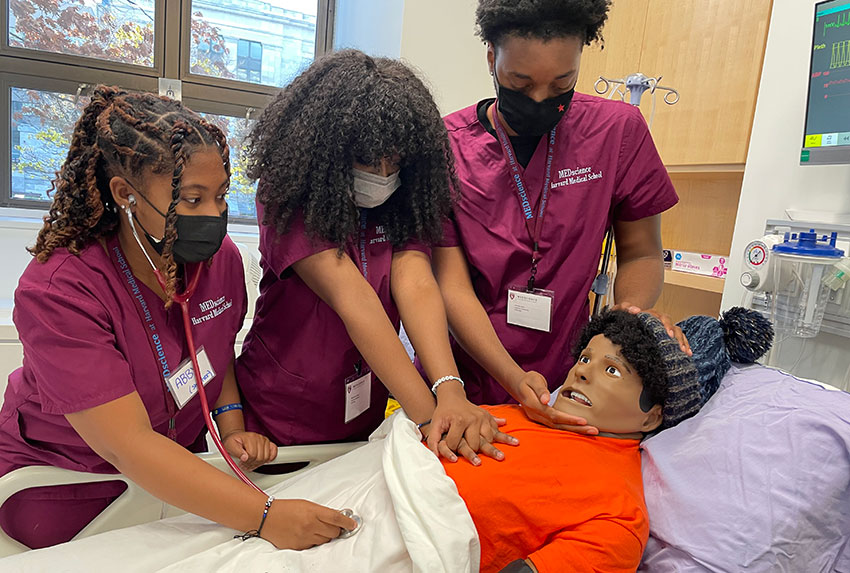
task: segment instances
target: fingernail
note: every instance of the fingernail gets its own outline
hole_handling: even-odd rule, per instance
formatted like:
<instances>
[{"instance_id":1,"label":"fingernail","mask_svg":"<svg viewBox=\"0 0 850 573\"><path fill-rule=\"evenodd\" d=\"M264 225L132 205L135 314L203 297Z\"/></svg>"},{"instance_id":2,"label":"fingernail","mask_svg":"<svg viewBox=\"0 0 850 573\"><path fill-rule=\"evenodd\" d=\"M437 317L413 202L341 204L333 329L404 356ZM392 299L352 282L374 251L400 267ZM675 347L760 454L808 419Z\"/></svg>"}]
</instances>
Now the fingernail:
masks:
<instances>
[{"instance_id":1,"label":"fingernail","mask_svg":"<svg viewBox=\"0 0 850 573\"><path fill-rule=\"evenodd\" d=\"M475 466L479 466L481 463L481 462L480 458L477 457L473 459L473 463Z\"/></svg>"},{"instance_id":2,"label":"fingernail","mask_svg":"<svg viewBox=\"0 0 850 573\"><path fill-rule=\"evenodd\" d=\"M501 460L505 459L504 458L504 454L501 452L497 452L496 455L496 459Z\"/></svg>"},{"instance_id":3,"label":"fingernail","mask_svg":"<svg viewBox=\"0 0 850 573\"><path fill-rule=\"evenodd\" d=\"M515 438L513 438L510 440L511 444L515 445L519 443L519 440Z\"/></svg>"},{"instance_id":4,"label":"fingernail","mask_svg":"<svg viewBox=\"0 0 850 573\"><path fill-rule=\"evenodd\" d=\"M587 431L588 435L596 435L598 434L598 430L596 429L591 429Z\"/></svg>"}]
</instances>

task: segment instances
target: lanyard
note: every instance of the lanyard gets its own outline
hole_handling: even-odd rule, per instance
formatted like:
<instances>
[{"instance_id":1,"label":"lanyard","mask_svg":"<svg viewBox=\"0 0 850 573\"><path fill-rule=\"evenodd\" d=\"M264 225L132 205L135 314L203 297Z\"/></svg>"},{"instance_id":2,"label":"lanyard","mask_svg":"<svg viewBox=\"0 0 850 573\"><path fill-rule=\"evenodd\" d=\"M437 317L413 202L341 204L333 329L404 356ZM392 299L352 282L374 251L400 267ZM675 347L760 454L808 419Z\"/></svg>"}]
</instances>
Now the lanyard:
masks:
<instances>
[{"instance_id":1,"label":"lanyard","mask_svg":"<svg viewBox=\"0 0 850 573\"><path fill-rule=\"evenodd\" d=\"M532 254L531 271L527 286L529 292L533 291L538 264L541 258L539 250L539 242L544 220L550 187L551 175L557 132L557 124L549 133L546 165L543 186L538 202L536 217L528 195L528 188L523 177L510 140L498 117L498 109L494 109L493 118L493 123L503 150L503 152L511 170L511 180L522 211L525 218L525 225L532 242Z\"/></svg>"},{"instance_id":2,"label":"lanyard","mask_svg":"<svg viewBox=\"0 0 850 573\"><path fill-rule=\"evenodd\" d=\"M368 280L368 266L366 244L366 231L367 217L366 210L361 208L360 213L359 249L361 271L364 277Z\"/></svg>"},{"instance_id":3,"label":"lanyard","mask_svg":"<svg viewBox=\"0 0 850 573\"><path fill-rule=\"evenodd\" d=\"M149 307L142 293L137 280L133 274L120 248L117 236L113 236L108 241L107 245L110 257L119 275L126 280L121 281L128 293L134 301L134 305L141 321L147 327L148 341L155 360L160 369L163 380L164 395L166 407L169 415L168 438L176 442L177 436L175 422L176 406L166 382L167 378L171 377L171 372L165 352L160 334Z\"/></svg>"}]
</instances>

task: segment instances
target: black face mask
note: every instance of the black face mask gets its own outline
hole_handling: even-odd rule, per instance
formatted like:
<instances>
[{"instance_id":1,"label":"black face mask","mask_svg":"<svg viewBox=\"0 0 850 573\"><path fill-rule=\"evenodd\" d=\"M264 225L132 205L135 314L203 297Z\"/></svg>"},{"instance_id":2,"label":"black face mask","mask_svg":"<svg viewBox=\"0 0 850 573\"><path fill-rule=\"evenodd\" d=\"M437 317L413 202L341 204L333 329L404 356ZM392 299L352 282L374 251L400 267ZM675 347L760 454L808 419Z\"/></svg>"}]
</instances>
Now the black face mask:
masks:
<instances>
[{"instance_id":1,"label":"black face mask","mask_svg":"<svg viewBox=\"0 0 850 573\"><path fill-rule=\"evenodd\" d=\"M561 95L538 102L520 92L507 88L500 84L496 78L497 101L498 109L508 126L521 136L541 136L551 131L565 114L569 107L575 90L573 89Z\"/></svg>"},{"instance_id":2,"label":"black face mask","mask_svg":"<svg viewBox=\"0 0 850 573\"><path fill-rule=\"evenodd\" d=\"M220 248L227 231L228 211L226 207L221 216L183 215L177 214L176 228L177 236L172 248L172 252L175 262L181 264L202 262L210 259ZM164 241L155 239L139 222L146 238L157 253L161 255L164 248ZM145 201L161 216L166 217L145 196L140 194Z\"/></svg>"}]
</instances>

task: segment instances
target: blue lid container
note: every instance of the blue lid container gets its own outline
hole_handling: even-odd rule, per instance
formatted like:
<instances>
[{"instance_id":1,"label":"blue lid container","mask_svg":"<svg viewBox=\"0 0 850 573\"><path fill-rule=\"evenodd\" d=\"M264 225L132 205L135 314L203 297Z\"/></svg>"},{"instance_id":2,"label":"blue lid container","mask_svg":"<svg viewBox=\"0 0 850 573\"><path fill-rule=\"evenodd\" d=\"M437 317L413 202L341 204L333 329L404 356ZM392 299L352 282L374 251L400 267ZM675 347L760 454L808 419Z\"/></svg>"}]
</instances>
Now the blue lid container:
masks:
<instances>
[{"instance_id":1,"label":"blue lid container","mask_svg":"<svg viewBox=\"0 0 850 573\"><path fill-rule=\"evenodd\" d=\"M818 238L817 234L813 228L808 232L800 232L799 236L786 233L784 241L773 246L772 250L777 253L801 256L831 258L841 258L845 255L843 250L836 248L837 233L833 232L830 237L824 236Z\"/></svg>"}]
</instances>

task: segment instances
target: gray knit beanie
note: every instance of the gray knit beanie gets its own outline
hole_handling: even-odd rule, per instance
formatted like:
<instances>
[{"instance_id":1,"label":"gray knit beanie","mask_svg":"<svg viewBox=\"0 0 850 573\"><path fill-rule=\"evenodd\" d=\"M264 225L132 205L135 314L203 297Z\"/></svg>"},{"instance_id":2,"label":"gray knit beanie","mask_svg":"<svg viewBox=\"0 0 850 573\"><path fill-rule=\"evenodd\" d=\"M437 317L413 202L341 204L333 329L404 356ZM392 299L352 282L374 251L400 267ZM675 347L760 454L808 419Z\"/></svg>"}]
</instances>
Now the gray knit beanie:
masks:
<instances>
[{"instance_id":1,"label":"gray knit beanie","mask_svg":"<svg viewBox=\"0 0 850 573\"><path fill-rule=\"evenodd\" d=\"M678 341L670 337L660 320L644 312L638 315L655 337L667 372L667 395L663 405L663 421L660 429L667 429L696 414L714 393L733 362L748 364L754 362L769 350L773 339L773 328L769 321L756 311L735 307L724 313L720 320L705 316L693 316L678 323L689 343L694 356L689 357L680 349Z\"/></svg>"}]
</instances>

